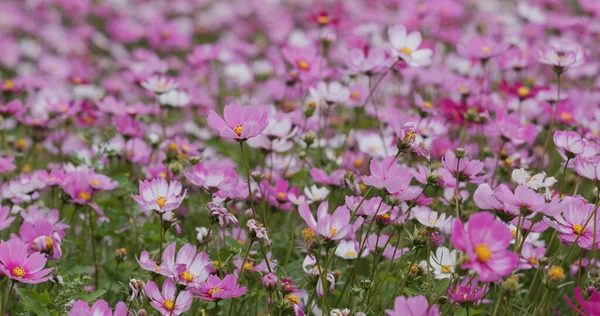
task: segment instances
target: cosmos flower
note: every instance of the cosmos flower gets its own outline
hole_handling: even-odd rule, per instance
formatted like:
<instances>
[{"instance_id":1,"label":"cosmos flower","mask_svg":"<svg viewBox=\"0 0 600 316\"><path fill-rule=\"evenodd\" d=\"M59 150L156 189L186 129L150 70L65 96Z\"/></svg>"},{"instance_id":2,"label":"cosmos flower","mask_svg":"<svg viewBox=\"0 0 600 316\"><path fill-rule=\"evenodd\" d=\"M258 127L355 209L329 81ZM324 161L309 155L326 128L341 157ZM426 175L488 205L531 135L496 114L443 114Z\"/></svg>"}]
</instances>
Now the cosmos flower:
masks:
<instances>
[{"instance_id":1,"label":"cosmos flower","mask_svg":"<svg viewBox=\"0 0 600 316\"><path fill-rule=\"evenodd\" d=\"M138 195L131 194L131 196L140 206L141 210L146 211L156 211L160 213L164 213L172 211L180 206L187 193L187 189L182 193L182 187L179 181L174 180L169 183L163 178L156 178L150 181L145 180L139 182L140 189L140 194Z\"/></svg>"},{"instance_id":2,"label":"cosmos flower","mask_svg":"<svg viewBox=\"0 0 600 316\"><path fill-rule=\"evenodd\" d=\"M261 107L249 105L241 105L234 103L224 106L223 119L216 112L211 111L207 119L209 126L218 131L221 137L243 141L256 136L266 129L269 121L267 111Z\"/></svg>"},{"instance_id":3,"label":"cosmos flower","mask_svg":"<svg viewBox=\"0 0 600 316\"><path fill-rule=\"evenodd\" d=\"M195 297L203 300L212 301L225 299L238 297L246 293L246 287L240 287L237 282L237 276L230 274L225 276L222 280L217 276L211 275L206 282L201 283L194 291Z\"/></svg>"},{"instance_id":4,"label":"cosmos flower","mask_svg":"<svg viewBox=\"0 0 600 316\"><path fill-rule=\"evenodd\" d=\"M400 58L410 66L413 67L419 67L431 64L431 58L434 52L430 49L419 48L422 42L422 38L421 33L417 31L409 33L408 32L406 27L402 25L397 25L392 27L387 31L392 48L392 54Z\"/></svg>"},{"instance_id":5,"label":"cosmos flower","mask_svg":"<svg viewBox=\"0 0 600 316\"><path fill-rule=\"evenodd\" d=\"M162 294L159 290L155 282L149 281L146 283L145 292L150 300L150 304L163 316L174 315L179 315L190 309L192 302L192 293L189 291L180 291L175 297L176 291L176 287L172 279L168 278L164 282L162 286Z\"/></svg>"},{"instance_id":6,"label":"cosmos flower","mask_svg":"<svg viewBox=\"0 0 600 316\"><path fill-rule=\"evenodd\" d=\"M466 225L459 221L455 221L452 233L452 243L457 249L466 253L469 259L462 267L474 270L478 275L482 282L494 282L501 278L510 274L517 266L519 260L518 256L511 251L507 249L512 239L511 233L506 225L496 219L492 214L486 212L482 212L471 215Z\"/></svg>"},{"instance_id":7,"label":"cosmos flower","mask_svg":"<svg viewBox=\"0 0 600 316\"><path fill-rule=\"evenodd\" d=\"M47 275L54 269L52 268L44 269L47 259L42 253L36 252L29 255L27 253L28 245L18 239L10 239L10 240L0 242L0 272L5 276L13 280L24 283L35 284L47 281L49 277Z\"/></svg>"},{"instance_id":8,"label":"cosmos flower","mask_svg":"<svg viewBox=\"0 0 600 316\"><path fill-rule=\"evenodd\" d=\"M387 309L385 311L388 316L400 316L404 315L427 316L439 316L440 314L438 306L436 305L429 306L427 299L423 295L419 296L416 296L409 298L402 296L398 296L394 301L394 309L392 310Z\"/></svg>"}]
</instances>

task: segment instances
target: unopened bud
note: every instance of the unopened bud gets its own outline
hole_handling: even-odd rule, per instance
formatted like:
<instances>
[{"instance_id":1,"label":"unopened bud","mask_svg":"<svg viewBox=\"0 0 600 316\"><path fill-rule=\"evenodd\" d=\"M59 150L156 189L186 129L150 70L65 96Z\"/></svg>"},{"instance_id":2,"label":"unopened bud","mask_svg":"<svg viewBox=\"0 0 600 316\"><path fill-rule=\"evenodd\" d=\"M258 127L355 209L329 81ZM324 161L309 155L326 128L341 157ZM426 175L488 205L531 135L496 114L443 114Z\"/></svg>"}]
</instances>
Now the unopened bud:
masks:
<instances>
[{"instance_id":1,"label":"unopened bud","mask_svg":"<svg viewBox=\"0 0 600 316\"><path fill-rule=\"evenodd\" d=\"M274 273L268 273L263 277L262 282L263 285L267 291L268 292L270 292L276 289L279 281L277 277Z\"/></svg>"}]
</instances>

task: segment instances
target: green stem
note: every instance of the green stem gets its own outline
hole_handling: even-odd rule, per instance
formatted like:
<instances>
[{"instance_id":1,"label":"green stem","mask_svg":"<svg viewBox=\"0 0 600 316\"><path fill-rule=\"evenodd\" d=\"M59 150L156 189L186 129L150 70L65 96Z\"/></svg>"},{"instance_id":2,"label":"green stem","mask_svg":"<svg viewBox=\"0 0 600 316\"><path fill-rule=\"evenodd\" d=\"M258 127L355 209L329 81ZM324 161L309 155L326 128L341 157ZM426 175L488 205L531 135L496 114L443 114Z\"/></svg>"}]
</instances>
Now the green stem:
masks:
<instances>
[{"instance_id":1,"label":"green stem","mask_svg":"<svg viewBox=\"0 0 600 316\"><path fill-rule=\"evenodd\" d=\"M256 219L256 214L255 208L254 201L251 188L250 171L249 166L246 155L244 149L244 142L240 140L239 144L240 143L241 152L243 159L246 171L246 174L248 189L249 198L251 206L253 219ZM266 221L265 223L265 228L266 226Z\"/></svg>"}]
</instances>

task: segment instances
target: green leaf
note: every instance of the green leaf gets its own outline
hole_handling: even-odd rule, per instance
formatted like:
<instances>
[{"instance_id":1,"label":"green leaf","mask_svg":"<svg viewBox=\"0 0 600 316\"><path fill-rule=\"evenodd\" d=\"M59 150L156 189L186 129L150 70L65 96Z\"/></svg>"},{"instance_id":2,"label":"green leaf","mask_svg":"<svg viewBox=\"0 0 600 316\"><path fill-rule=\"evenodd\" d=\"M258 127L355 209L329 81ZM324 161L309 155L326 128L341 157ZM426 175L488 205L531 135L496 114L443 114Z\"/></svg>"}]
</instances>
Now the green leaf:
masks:
<instances>
[{"instance_id":1,"label":"green leaf","mask_svg":"<svg viewBox=\"0 0 600 316\"><path fill-rule=\"evenodd\" d=\"M88 302L88 303L94 301L107 292L106 291L105 289L100 289L96 291L95 291L92 293L82 295L77 298L79 299Z\"/></svg>"},{"instance_id":2,"label":"green leaf","mask_svg":"<svg viewBox=\"0 0 600 316\"><path fill-rule=\"evenodd\" d=\"M37 292L34 290L30 290L19 288L17 291L21 298L22 305L28 310L38 315L45 316L49 316L51 315L47 307L51 302L50 296L47 291L42 294Z\"/></svg>"}]
</instances>

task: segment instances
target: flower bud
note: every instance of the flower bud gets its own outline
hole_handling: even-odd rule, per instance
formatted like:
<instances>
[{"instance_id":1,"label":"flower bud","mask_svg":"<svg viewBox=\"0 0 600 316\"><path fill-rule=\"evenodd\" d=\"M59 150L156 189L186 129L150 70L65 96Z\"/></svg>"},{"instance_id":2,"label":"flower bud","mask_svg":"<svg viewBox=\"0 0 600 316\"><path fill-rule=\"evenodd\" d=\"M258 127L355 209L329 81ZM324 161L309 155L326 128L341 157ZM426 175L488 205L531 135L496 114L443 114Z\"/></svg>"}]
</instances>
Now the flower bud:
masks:
<instances>
[{"instance_id":1,"label":"flower bud","mask_svg":"<svg viewBox=\"0 0 600 316\"><path fill-rule=\"evenodd\" d=\"M126 248L120 248L115 251L115 259L118 261L123 261L125 258L127 254L127 252Z\"/></svg>"},{"instance_id":2,"label":"flower bud","mask_svg":"<svg viewBox=\"0 0 600 316\"><path fill-rule=\"evenodd\" d=\"M467 151L463 148L460 147L456 148L455 156L458 158L465 158L467 155Z\"/></svg>"},{"instance_id":3,"label":"flower bud","mask_svg":"<svg viewBox=\"0 0 600 316\"><path fill-rule=\"evenodd\" d=\"M148 312L144 309L141 309L137 311L137 316L149 316Z\"/></svg>"},{"instance_id":4,"label":"flower bud","mask_svg":"<svg viewBox=\"0 0 600 316\"><path fill-rule=\"evenodd\" d=\"M276 289L279 281L277 277L274 273L268 273L262 278L262 283L267 292L270 292Z\"/></svg>"}]
</instances>

